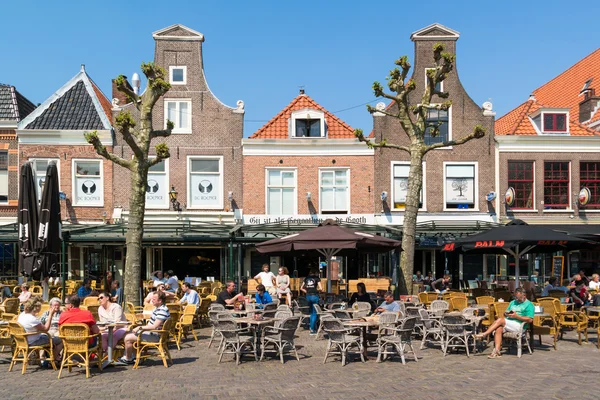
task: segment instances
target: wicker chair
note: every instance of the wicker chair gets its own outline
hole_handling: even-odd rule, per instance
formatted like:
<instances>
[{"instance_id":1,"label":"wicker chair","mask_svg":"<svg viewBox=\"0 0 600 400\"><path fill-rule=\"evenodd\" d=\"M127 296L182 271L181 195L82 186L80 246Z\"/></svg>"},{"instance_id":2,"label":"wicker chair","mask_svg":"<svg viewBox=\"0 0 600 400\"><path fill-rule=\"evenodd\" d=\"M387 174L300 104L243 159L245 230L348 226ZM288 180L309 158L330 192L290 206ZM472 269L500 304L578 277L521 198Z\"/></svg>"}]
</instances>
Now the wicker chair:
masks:
<instances>
[{"instance_id":1,"label":"wicker chair","mask_svg":"<svg viewBox=\"0 0 600 400\"><path fill-rule=\"evenodd\" d=\"M218 320L216 324L216 328L223 338L222 344L219 349L219 363L220 363L224 354L235 354L236 365L239 365L242 354L253 354L256 360L258 360L256 345L256 331L251 328L238 328L235 321L229 320ZM244 351L247 347L249 350Z\"/></svg>"},{"instance_id":2,"label":"wicker chair","mask_svg":"<svg viewBox=\"0 0 600 400\"><path fill-rule=\"evenodd\" d=\"M82 302L82 305L85 306L99 305L99 303L98 296L87 296L89 297L85 297Z\"/></svg>"},{"instance_id":3,"label":"wicker chair","mask_svg":"<svg viewBox=\"0 0 600 400\"><path fill-rule=\"evenodd\" d=\"M212 302L210 299L206 298L201 298L200 303L198 307L196 312L197 316L198 328L209 324L208 311L209 313L210 306Z\"/></svg>"},{"instance_id":4,"label":"wicker chair","mask_svg":"<svg viewBox=\"0 0 600 400\"><path fill-rule=\"evenodd\" d=\"M178 350L180 350L180 345L177 339L178 335L177 324L180 320L182 317L182 313L178 311L170 311L170 318L173 322L170 326L170 330L169 343L174 343L177 347ZM167 328L162 328L165 329Z\"/></svg>"},{"instance_id":5,"label":"wicker chair","mask_svg":"<svg viewBox=\"0 0 600 400\"><path fill-rule=\"evenodd\" d=\"M40 333L26 333L25 329L17 322L9 322L9 330L14 342L14 351L9 368L9 372L11 372L15 364L19 361L23 363L22 374L25 374L28 362L32 360L40 360L40 352L42 351L48 353L50 363L55 371L57 368L54 359L52 341L50 340L48 344L37 346L32 346L28 343L27 338L28 336L37 335Z\"/></svg>"},{"instance_id":6,"label":"wicker chair","mask_svg":"<svg viewBox=\"0 0 600 400\"><path fill-rule=\"evenodd\" d=\"M565 330L576 330L578 337L578 344L581 345L582 343L582 335L585 335L585 342L588 343L588 325L589 321L588 317L585 313L577 311L569 312L558 312L558 327L561 340Z\"/></svg>"},{"instance_id":7,"label":"wicker chair","mask_svg":"<svg viewBox=\"0 0 600 400\"><path fill-rule=\"evenodd\" d=\"M277 311L290 311L291 313L292 309L286 304L281 304L277 306Z\"/></svg>"},{"instance_id":8,"label":"wicker chair","mask_svg":"<svg viewBox=\"0 0 600 400\"><path fill-rule=\"evenodd\" d=\"M288 310L283 309L279 310L276 311L274 316L275 320L274 326L277 327L281 326L284 320L288 318L293 317L293 313L288 307Z\"/></svg>"},{"instance_id":9,"label":"wicker chair","mask_svg":"<svg viewBox=\"0 0 600 400\"><path fill-rule=\"evenodd\" d=\"M324 326L323 322L326 320L335 319L335 316L331 313L324 313L320 315L319 320L319 324L316 335L315 340L319 340L319 338L324 332Z\"/></svg>"},{"instance_id":10,"label":"wicker chair","mask_svg":"<svg viewBox=\"0 0 600 400\"><path fill-rule=\"evenodd\" d=\"M209 310L212 311L224 311L227 309L222 304L214 302L212 302L209 306Z\"/></svg>"},{"instance_id":11,"label":"wicker chair","mask_svg":"<svg viewBox=\"0 0 600 400\"><path fill-rule=\"evenodd\" d=\"M528 350L531 355L532 353L529 341L529 335L527 329L522 329L518 332L503 332L502 336L503 340L508 340L512 341L516 343L517 353L517 357L520 358L522 354L522 349L523 345L526 345Z\"/></svg>"},{"instance_id":12,"label":"wicker chair","mask_svg":"<svg viewBox=\"0 0 600 400\"><path fill-rule=\"evenodd\" d=\"M19 298L6 298L0 306L0 313L5 321L9 321L19 314Z\"/></svg>"},{"instance_id":13,"label":"wicker chair","mask_svg":"<svg viewBox=\"0 0 600 400\"><path fill-rule=\"evenodd\" d=\"M440 345L443 350L444 342L443 340L444 332L441 325L439 320L432 319L426 309L420 309L419 312L422 322L423 326L422 335L422 339L420 349L424 349L427 343L430 336L434 336L434 343Z\"/></svg>"},{"instance_id":14,"label":"wicker chair","mask_svg":"<svg viewBox=\"0 0 600 400\"><path fill-rule=\"evenodd\" d=\"M341 320L341 321L345 321L354 319L352 315L347 311L345 310L337 309L333 311L333 314L335 318Z\"/></svg>"},{"instance_id":15,"label":"wicker chair","mask_svg":"<svg viewBox=\"0 0 600 400\"><path fill-rule=\"evenodd\" d=\"M315 339L316 340L318 340L320 335L323 331L323 327L321 323L324 316L326 318L329 316L333 316L333 314L322 310L322 308L317 304L313 304L314 310L316 311L319 323L319 325Z\"/></svg>"},{"instance_id":16,"label":"wicker chair","mask_svg":"<svg viewBox=\"0 0 600 400\"><path fill-rule=\"evenodd\" d=\"M435 317L437 317L441 318L445 312L449 310L450 306L450 305L447 301L441 300L436 300L431 302L429 310L430 310Z\"/></svg>"},{"instance_id":17,"label":"wicker chair","mask_svg":"<svg viewBox=\"0 0 600 400\"><path fill-rule=\"evenodd\" d=\"M559 330L558 327L558 314L560 311L560 301L554 298L547 297L538 299L537 303L542 307L545 313L549 314L549 317L535 317L534 320L533 331L534 335L538 335L540 344L542 344L542 335L551 335L553 338L553 346L556 351L557 349L557 343Z\"/></svg>"},{"instance_id":18,"label":"wicker chair","mask_svg":"<svg viewBox=\"0 0 600 400\"><path fill-rule=\"evenodd\" d=\"M450 301L453 311L458 311L460 312L468 306L468 302L466 298L464 297L452 297L451 296Z\"/></svg>"},{"instance_id":19,"label":"wicker chair","mask_svg":"<svg viewBox=\"0 0 600 400\"><path fill-rule=\"evenodd\" d=\"M412 344L412 334L417 320L414 316L404 319L398 327L393 327L389 326L384 329L391 334L385 334L378 337L378 353L377 362L380 362L389 355L393 357L396 353L400 357L403 364L406 364L405 355L407 345L410 349L410 353L414 355L415 362L417 362L418 358ZM387 349L391 347L391 351Z\"/></svg>"},{"instance_id":20,"label":"wicker chair","mask_svg":"<svg viewBox=\"0 0 600 400\"><path fill-rule=\"evenodd\" d=\"M70 373L73 366L84 365L86 370L86 378L90 377L90 354L95 353L97 357L93 363L96 363L100 371L102 370L102 348L99 334L90 334L90 330L88 325L80 323L64 324L59 327L59 336L62 340L64 345L63 352L63 356L58 377L60 379L64 366L67 366ZM94 346L90 346L89 340L96 338L96 342ZM78 360L77 358L83 359L83 363Z\"/></svg>"},{"instance_id":21,"label":"wicker chair","mask_svg":"<svg viewBox=\"0 0 600 400\"><path fill-rule=\"evenodd\" d=\"M293 350L296 358L299 362L299 359L294 341L295 333L299 325L300 317L289 316L280 322L279 326L269 327L271 326L266 326L263 330L263 334L261 342L261 352L260 361L262 361L267 345L273 345L274 349L279 356L282 364L285 362L283 357L285 348L288 346Z\"/></svg>"},{"instance_id":22,"label":"wicker chair","mask_svg":"<svg viewBox=\"0 0 600 400\"><path fill-rule=\"evenodd\" d=\"M371 303L367 302L362 302L356 301L352 306L353 309L359 311L365 310L368 312L372 311L371 310Z\"/></svg>"},{"instance_id":23,"label":"wicker chair","mask_svg":"<svg viewBox=\"0 0 600 400\"><path fill-rule=\"evenodd\" d=\"M469 340L474 337L468 328L472 326L462 315L445 315L442 319L441 323L444 333L443 348L444 356L446 356L448 348L465 348L467 356L470 357L469 348Z\"/></svg>"},{"instance_id":24,"label":"wicker chair","mask_svg":"<svg viewBox=\"0 0 600 400\"><path fill-rule=\"evenodd\" d=\"M495 298L492 296L478 296L480 297L476 297L476 303L479 304L485 304L489 305L495 302Z\"/></svg>"},{"instance_id":25,"label":"wicker chair","mask_svg":"<svg viewBox=\"0 0 600 400\"><path fill-rule=\"evenodd\" d=\"M305 321L310 319L311 311L309 307L305 297L298 297L297 299L292 301L294 314L299 314L301 318L298 325L302 325Z\"/></svg>"},{"instance_id":26,"label":"wicker chair","mask_svg":"<svg viewBox=\"0 0 600 400\"><path fill-rule=\"evenodd\" d=\"M397 305L398 304L400 312L403 314L401 315L406 315L406 306L405 302L401 301L396 301Z\"/></svg>"},{"instance_id":27,"label":"wicker chair","mask_svg":"<svg viewBox=\"0 0 600 400\"><path fill-rule=\"evenodd\" d=\"M330 355L341 355L342 366L346 366L346 358L350 349L355 346L357 347L362 362L365 362L363 344L362 329L358 328L348 328L343 326L342 322L334 318L322 319L323 330L328 334L328 341L323 363L324 365Z\"/></svg>"},{"instance_id":28,"label":"wicker chair","mask_svg":"<svg viewBox=\"0 0 600 400\"><path fill-rule=\"evenodd\" d=\"M187 333L191 332L195 340L198 341L198 339L195 333L193 324L196 312L196 306L192 304L185 306L183 314L180 319L176 324L175 328L177 332L176 342L179 350L182 336L187 340Z\"/></svg>"},{"instance_id":29,"label":"wicker chair","mask_svg":"<svg viewBox=\"0 0 600 400\"><path fill-rule=\"evenodd\" d=\"M274 303L268 303L270 304L265 304L263 310L262 315L266 318L274 318L277 311L278 305Z\"/></svg>"},{"instance_id":30,"label":"wicker chair","mask_svg":"<svg viewBox=\"0 0 600 400\"><path fill-rule=\"evenodd\" d=\"M99 305L88 305L87 308L88 311L91 312L91 313L93 317L96 321L99 321L99 317L98 313Z\"/></svg>"},{"instance_id":31,"label":"wicker chair","mask_svg":"<svg viewBox=\"0 0 600 400\"><path fill-rule=\"evenodd\" d=\"M164 322L160 330L145 330L144 333L153 333L159 335L159 339L157 342L151 341L146 341L142 340L142 335L138 336L138 339L134 346L136 350L136 361L133 368L135 369L139 368L139 364L144 360L151 357L160 356L165 367L168 368L168 364L167 359L173 366L173 362L168 347L169 337L175 325L175 320L171 317ZM150 352L150 350L155 349L159 354Z\"/></svg>"}]
</instances>

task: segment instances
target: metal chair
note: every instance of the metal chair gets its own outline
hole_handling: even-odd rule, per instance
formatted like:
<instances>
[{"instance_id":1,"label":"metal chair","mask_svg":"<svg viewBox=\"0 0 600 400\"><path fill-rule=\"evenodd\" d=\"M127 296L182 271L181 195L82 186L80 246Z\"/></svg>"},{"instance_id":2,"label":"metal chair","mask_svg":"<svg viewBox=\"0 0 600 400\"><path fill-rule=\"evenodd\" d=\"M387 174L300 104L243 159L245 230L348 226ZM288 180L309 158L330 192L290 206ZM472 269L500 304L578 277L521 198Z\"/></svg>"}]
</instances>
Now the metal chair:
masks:
<instances>
[{"instance_id":1,"label":"metal chair","mask_svg":"<svg viewBox=\"0 0 600 400\"><path fill-rule=\"evenodd\" d=\"M412 335L417 319L414 317L409 317L402 321L398 327L393 327L389 326L385 328L386 331L391 333L382 335L378 338L378 353L377 362L381 362L383 357L384 360L388 355L392 356L397 354L401 359L402 363L406 365L405 354L407 351L406 347L410 347L410 351L414 356L415 362L417 362L418 358L412 344ZM391 347L391 351L387 349Z\"/></svg>"},{"instance_id":2,"label":"metal chair","mask_svg":"<svg viewBox=\"0 0 600 400\"><path fill-rule=\"evenodd\" d=\"M321 322L324 326L323 330L328 334L328 341L323 363L324 365L330 355L341 355L342 366L346 366L346 358L350 349L355 346L357 347L362 362L365 362L363 344L362 329L358 328L348 328L343 326L342 322L334 318L329 319L325 319Z\"/></svg>"},{"instance_id":3,"label":"metal chair","mask_svg":"<svg viewBox=\"0 0 600 400\"><path fill-rule=\"evenodd\" d=\"M285 348L288 346L293 350L296 358L299 362L299 359L294 341L295 333L299 324L300 317L290 316L286 318L277 326L272 327L268 326L263 329L263 335L261 341L261 352L260 361L263 361L264 354L268 345L273 345L274 349L279 356L282 364L284 363L283 357Z\"/></svg>"}]
</instances>

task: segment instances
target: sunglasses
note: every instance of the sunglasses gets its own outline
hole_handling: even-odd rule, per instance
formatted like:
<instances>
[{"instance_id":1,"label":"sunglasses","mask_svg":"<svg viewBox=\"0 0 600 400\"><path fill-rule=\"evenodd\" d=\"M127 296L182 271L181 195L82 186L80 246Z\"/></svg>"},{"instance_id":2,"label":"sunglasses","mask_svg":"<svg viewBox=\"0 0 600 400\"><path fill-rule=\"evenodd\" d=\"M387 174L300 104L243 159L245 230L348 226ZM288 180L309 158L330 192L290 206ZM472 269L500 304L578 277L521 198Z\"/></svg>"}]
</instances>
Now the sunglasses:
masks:
<instances>
[{"instance_id":1,"label":"sunglasses","mask_svg":"<svg viewBox=\"0 0 600 400\"><path fill-rule=\"evenodd\" d=\"M104 299L107 297L101 296L99 296L98 299L101 299L99 300Z\"/></svg>"}]
</instances>

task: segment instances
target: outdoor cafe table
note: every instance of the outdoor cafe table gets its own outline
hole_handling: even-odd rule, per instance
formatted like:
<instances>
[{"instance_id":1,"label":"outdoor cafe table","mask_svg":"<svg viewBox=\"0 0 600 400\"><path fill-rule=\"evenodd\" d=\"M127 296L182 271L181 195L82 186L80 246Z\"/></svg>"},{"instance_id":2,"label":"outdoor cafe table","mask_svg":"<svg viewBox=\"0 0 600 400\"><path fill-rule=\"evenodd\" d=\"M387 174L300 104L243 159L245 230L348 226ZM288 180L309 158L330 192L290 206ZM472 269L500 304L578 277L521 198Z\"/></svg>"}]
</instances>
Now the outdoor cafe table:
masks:
<instances>
[{"instance_id":1,"label":"outdoor cafe table","mask_svg":"<svg viewBox=\"0 0 600 400\"><path fill-rule=\"evenodd\" d=\"M365 360L368 359L367 352L367 328L372 327L379 327L379 318L371 317L366 317L368 318L343 321L342 321L344 325L350 327L361 328L362 330L363 349L363 353Z\"/></svg>"},{"instance_id":2,"label":"outdoor cafe table","mask_svg":"<svg viewBox=\"0 0 600 400\"><path fill-rule=\"evenodd\" d=\"M128 326L130 323L126 321L122 322L113 322L109 323L105 322L98 322L97 325L101 327L105 327L108 328L108 338L107 351L108 359L103 363L102 367L103 369L109 366L126 366L127 364L122 363L119 361L113 359L113 335L115 327L121 327Z\"/></svg>"}]
</instances>

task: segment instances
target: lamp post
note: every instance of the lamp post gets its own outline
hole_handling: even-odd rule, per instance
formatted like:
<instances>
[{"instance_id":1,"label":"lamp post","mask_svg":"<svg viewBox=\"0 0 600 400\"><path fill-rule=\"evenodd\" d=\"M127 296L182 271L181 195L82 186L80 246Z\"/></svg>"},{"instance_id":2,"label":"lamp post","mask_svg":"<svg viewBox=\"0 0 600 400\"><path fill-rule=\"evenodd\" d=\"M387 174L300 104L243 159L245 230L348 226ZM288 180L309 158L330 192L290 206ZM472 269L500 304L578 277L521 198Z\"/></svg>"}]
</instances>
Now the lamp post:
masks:
<instances>
[{"instance_id":1,"label":"lamp post","mask_svg":"<svg viewBox=\"0 0 600 400\"><path fill-rule=\"evenodd\" d=\"M182 210L180 202L177 199L178 192L176 191L174 186L172 186L171 191L170 189L169 195L173 210L176 211L181 212Z\"/></svg>"}]
</instances>

